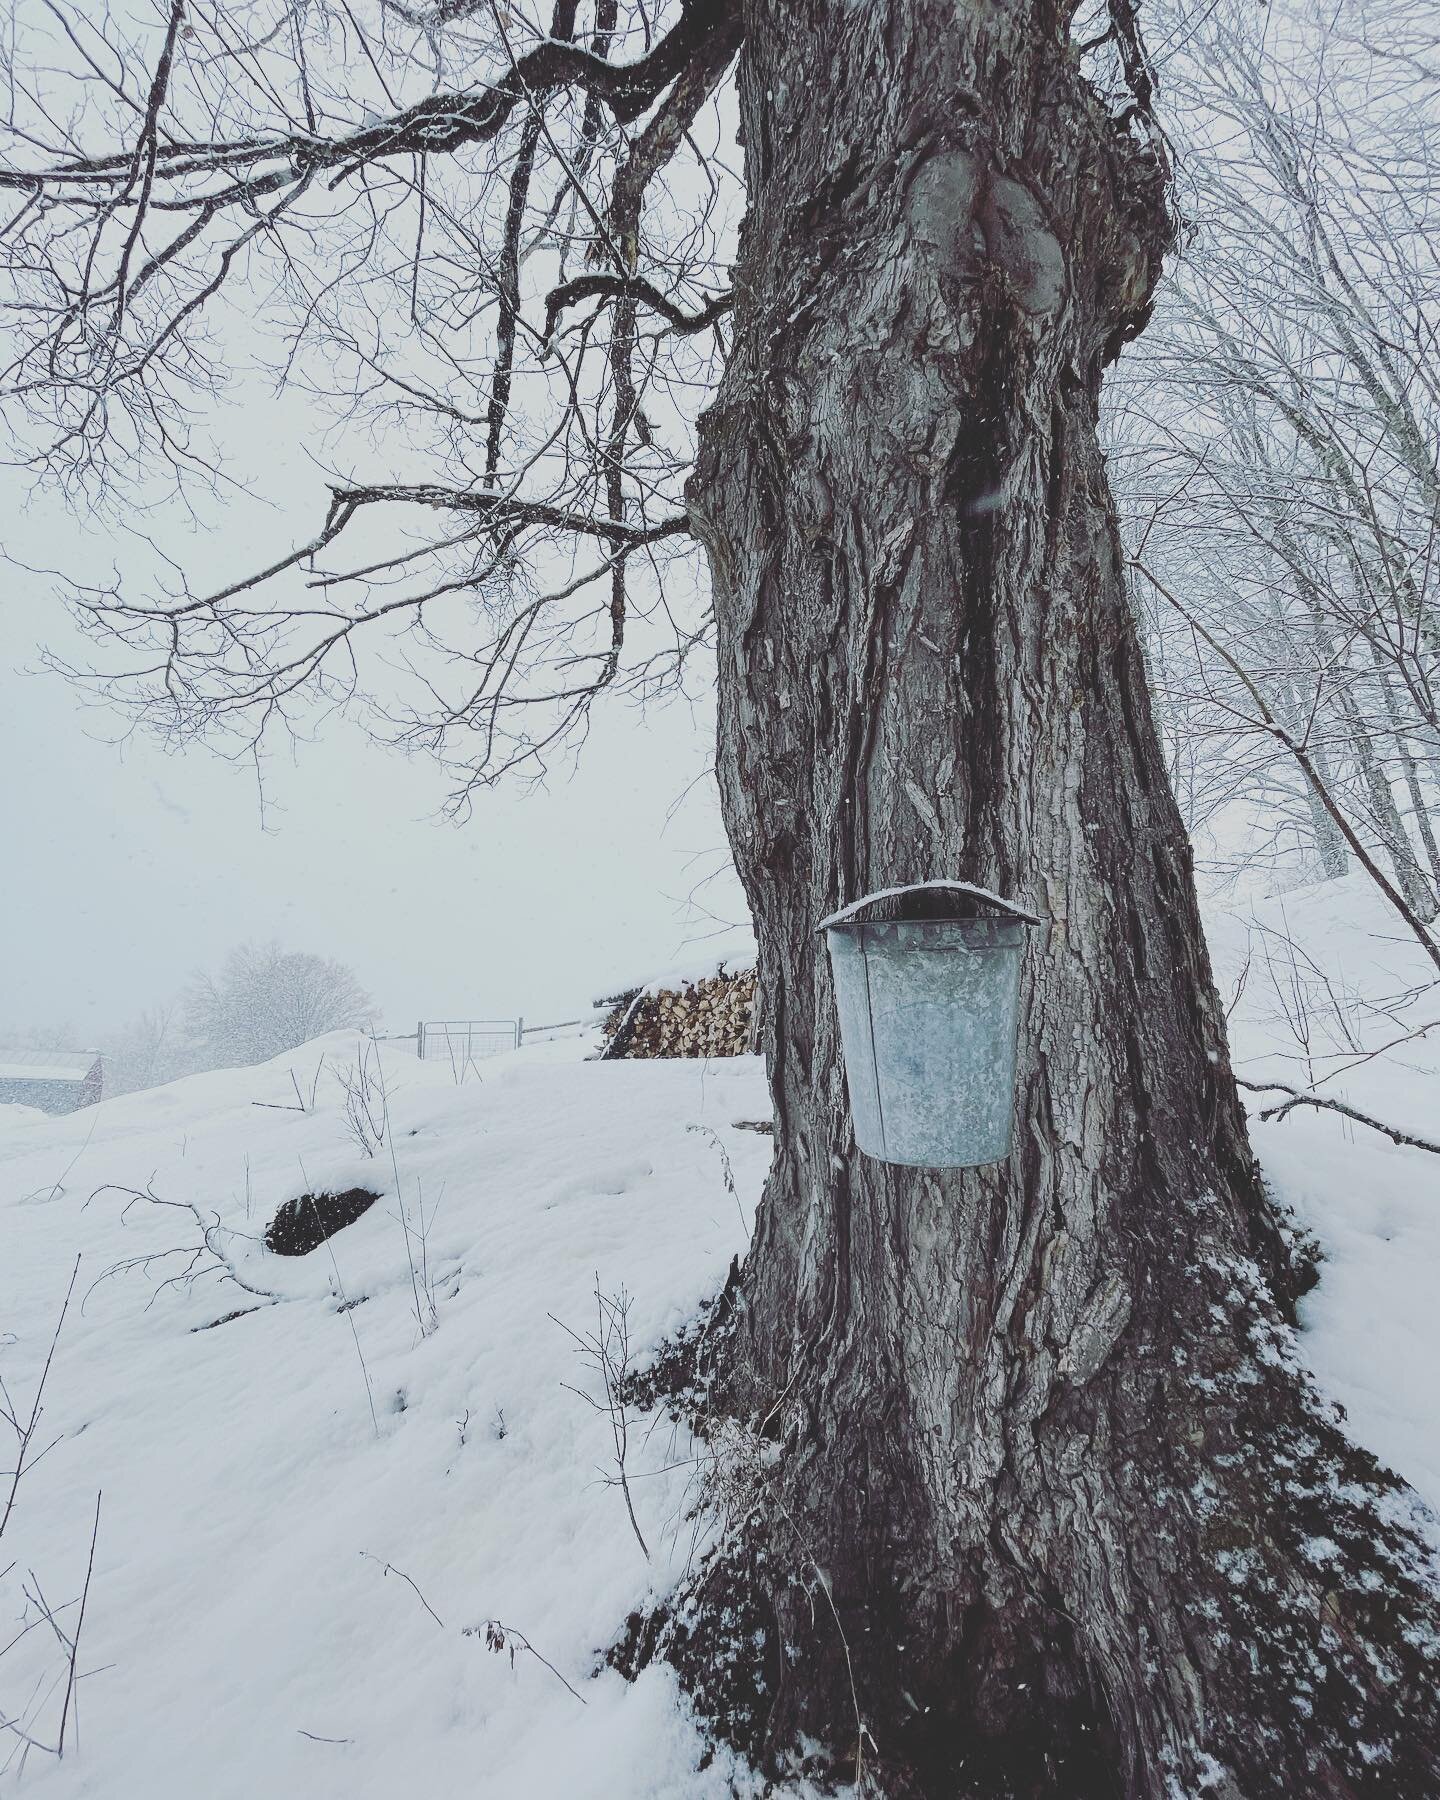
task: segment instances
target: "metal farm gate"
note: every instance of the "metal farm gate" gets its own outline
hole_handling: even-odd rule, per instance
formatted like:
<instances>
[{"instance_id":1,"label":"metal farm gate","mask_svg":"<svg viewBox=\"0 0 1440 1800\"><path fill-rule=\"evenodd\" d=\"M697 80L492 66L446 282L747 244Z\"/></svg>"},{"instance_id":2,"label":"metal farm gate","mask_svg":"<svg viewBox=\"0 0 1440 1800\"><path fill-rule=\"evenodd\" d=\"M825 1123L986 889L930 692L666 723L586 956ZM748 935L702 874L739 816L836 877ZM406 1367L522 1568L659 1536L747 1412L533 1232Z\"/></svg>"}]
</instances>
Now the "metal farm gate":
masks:
<instances>
[{"instance_id":1,"label":"metal farm gate","mask_svg":"<svg viewBox=\"0 0 1440 1800\"><path fill-rule=\"evenodd\" d=\"M447 1063L458 1073L477 1061L522 1047L528 1041L566 1036L593 1029L598 1017L593 1014L588 1017L528 1026L523 1018L492 1020L423 1020L418 1023L414 1039L418 1057Z\"/></svg>"},{"instance_id":2,"label":"metal farm gate","mask_svg":"<svg viewBox=\"0 0 1440 1800\"><path fill-rule=\"evenodd\" d=\"M472 1063L520 1047L524 1032L523 1019L501 1020L419 1021L416 1037L418 1058L446 1061L455 1069L462 1069Z\"/></svg>"}]
</instances>

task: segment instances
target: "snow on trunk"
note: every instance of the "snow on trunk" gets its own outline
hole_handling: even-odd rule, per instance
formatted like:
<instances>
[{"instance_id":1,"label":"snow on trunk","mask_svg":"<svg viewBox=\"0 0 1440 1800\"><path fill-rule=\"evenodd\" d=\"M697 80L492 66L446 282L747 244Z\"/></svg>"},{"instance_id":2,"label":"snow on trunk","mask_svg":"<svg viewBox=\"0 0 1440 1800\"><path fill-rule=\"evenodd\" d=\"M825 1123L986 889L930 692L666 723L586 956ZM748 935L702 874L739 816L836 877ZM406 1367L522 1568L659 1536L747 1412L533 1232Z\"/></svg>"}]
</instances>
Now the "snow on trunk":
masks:
<instances>
[{"instance_id":1,"label":"snow on trunk","mask_svg":"<svg viewBox=\"0 0 1440 1800\"><path fill-rule=\"evenodd\" d=\"M849 9L752 5L739 75L749 203L735 285L735 351L704 427L690 510L711 557L719 635L720 778L730 838L756 920L778 1146L716 1391L782 1447L727 1552L678 1614L671 1649L711 1711L778 1769L804 1757L829 1776L873 1769L896 1794L1122 1795L1426 1794L1440 1783L1435 1607L1398 1485L1349 1444L1294 1365L1288 1329L1297 1279L1250 1152L1196 906L1190 854L1154 730L1095 425L1103 366L1143 324L1169 232L1160 167L1140 128L1115 122L1080 76L1059 16L1016 4L959 8L896 3ZM920 881L936 866L1044 912L1022 985L1016 1144L1008 1163L964 1172L886 1167L858 1154L850 1128L830 974L816 924L868 890ZM745 1707L714 1671L734 1663L737 1595L766 1650L763 1679Z\"/></svg>"}]
</instances>

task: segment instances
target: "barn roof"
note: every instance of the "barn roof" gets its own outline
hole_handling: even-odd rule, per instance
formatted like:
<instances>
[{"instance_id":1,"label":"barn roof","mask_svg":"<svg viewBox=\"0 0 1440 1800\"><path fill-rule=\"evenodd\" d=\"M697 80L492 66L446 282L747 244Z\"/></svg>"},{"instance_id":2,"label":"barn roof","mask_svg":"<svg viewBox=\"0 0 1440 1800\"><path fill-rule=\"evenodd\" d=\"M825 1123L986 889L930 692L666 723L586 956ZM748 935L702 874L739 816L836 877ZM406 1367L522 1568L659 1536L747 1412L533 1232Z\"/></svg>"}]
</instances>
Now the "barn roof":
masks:
<instances>
[{"instance_id":1,"label":"barn roof","mask_svg":"<svg viewBox=\"0 0 1440 1800\"><path fill-rule=\"evenodd\" d=\"M47 1049L8 1049L0 1046L0 1080L13 1081L64 1082L83 1083L99 1060L99 1053L93 1050L72 1052Z\"/></svg>"}]
</instances>

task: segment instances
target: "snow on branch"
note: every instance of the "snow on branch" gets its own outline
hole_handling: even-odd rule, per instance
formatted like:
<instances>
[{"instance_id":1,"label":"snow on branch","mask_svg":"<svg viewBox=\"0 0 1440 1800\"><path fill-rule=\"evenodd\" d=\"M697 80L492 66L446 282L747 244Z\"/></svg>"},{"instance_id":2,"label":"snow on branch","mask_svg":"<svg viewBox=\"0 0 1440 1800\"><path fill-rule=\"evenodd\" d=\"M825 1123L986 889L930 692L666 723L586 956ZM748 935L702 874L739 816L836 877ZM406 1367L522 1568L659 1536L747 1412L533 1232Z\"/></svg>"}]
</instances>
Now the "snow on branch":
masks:
<instances>
[{"instance_id":1,"label":"snow on branch","mask_svg":"<svg viewBox=\"0 0 1440 1800\"><path fill-rule=\"evenodd\" d=\"M546 297L546 314L543 335L547 341L553 337L561 312L588 299L630 299L658 313L674 331L687 335L699 333L716 325L733 307L733 295L727 292L713 298L696 312L688 313L646 280L603 274L592 274L575 278L552 289Z\"/></svg>"},{"instance_id":2,"label":"snow on branch","mask_svg":"<svg viewBox=\"0 0 1440 1800\"><path fill-rule=\"evenodd\" d=\"M1281 1120L1299 1106L1334 1112L1361 1124L1388 1137L1397 1146L1414 1148L1440 1155L1440 1143L1402 1130L1336 1099L1274 1081L1256 1082L1237 1077L1237 1085L1249 1091L1282 1093L1290 1097L1283 1102L1263 1109L1258 1116L1263 1120Z\"/></svg>"},{"instance_id":3,"label":"snow on branch","mask_svg":"<svg viewBox=\"0 0 1440 1800\"><path fill-rule=\"evenodd\" d=\"M79 200L87 189L96 190L95 205L121 204L143 207L145 197L135 189L142 165L148 181L177 181L196 174L241 172L243 178L224 189L195 195L192 205L245 203L319 171L337 171L337 181L376 160L407 155L448 153L495 138L517 107L563 88L577 88L603 102L618 123L637 120L737 11L733 0L682 0L680 19L649 53L630 63L613 63L574 42L546 37L514 62L508 73L478 93L442 92L354 131L331 137L305 133L206 141L155 141L156 119L166 88L184 0L173 0L170 26L137 148L93 157L79 156L36 168L0 168L0 187Z\"/></svg>"}]
</instances>

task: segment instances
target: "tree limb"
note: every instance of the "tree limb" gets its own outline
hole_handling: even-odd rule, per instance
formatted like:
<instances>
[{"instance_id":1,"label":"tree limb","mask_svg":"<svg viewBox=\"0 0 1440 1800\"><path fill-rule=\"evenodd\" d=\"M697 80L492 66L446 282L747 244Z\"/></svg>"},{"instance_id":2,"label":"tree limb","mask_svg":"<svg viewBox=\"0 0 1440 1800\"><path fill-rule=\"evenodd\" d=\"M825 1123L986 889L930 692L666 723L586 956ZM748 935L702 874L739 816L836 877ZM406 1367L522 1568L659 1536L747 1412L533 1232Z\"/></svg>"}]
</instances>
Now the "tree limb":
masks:
<instances>
[{"instance_id":1,"label":"tree limb","mask_svg":"<svg viewBox=\"0 0 1440 1800\"><path fill-rule=\"evenodd\" d=\"M529 502L483 492L459 490L429 484L395 485L333 489L335 509L350 509L374 502L395 502L477 514L491 519L497 527L509 525L538 525L566 531L576 535L604 538L628 546L639 546L690 533L688 516L676 515L649 526L596 517L540 502Z\"/></svg>"},{"instance_id":2,"label":"tree limb","mask_svg":"<svg viewBox=\"0 0 1440 1800\"><path fill-rule=\"evenodd\" d=\"M543 335L547 342L553 337L560 313L566 308L592 298L629 298L660 314L675 331L683 335L698 333L714 325L733 308L733 294L727 292L715 297L696 313L687 313L644 278L597 273L574 278L553 288L546 296L546 315Z\"/></svg>"},{"instance_id":3,"label":"tree limb","mask_svg":"<svg viewBox=\"0 0 1440 1800\"><path fill-rule=\"evenodd\" d=\"M1253 1092L1278 1091L1291 1097L1281 1104L1263 1109L1259 1115L1262 1120L1282 1119L1295 1108L1302 1106L1336 1112L1388 1137L1398 1146L1415 1148L1440 1155L1440 1143L1398 1129L1343 1102L1277 1082L1254 1082L1237 1077L1237 1086Z\"/></svg>"},{"instance_id":4,"label":"tree limb","mask_svg":"<svg viewBox=\"0 0 1440 1800\"><path fill-rule=\"evenodd\" d=\"M180 141L152 147L154 179L170 181L215 170L260 174L271 185L327 168L345 174L368 163L397 156L445 154L495 138L518 105L564 88L578 88L605 104L618 123L633 122L705 51L715 33L734 34L737 0L684 0L677 24L645 55L630 63L614 64L573 42L547 37L518 60L504 76L478 93L439 93L359 130L327 140L304 133L223 141ZM0 187L39 190L128 187L136 153L129 151L101 157L72 159L49 168L0 170ZM242 179L220 196L197 196L196 205L254 196L254 183Z\"/></svg>"}]
</instances>

